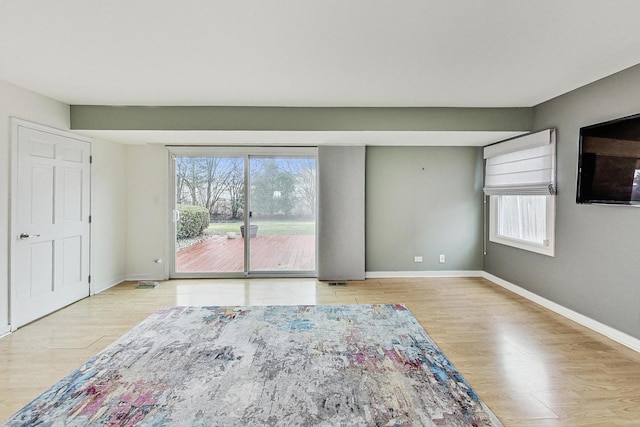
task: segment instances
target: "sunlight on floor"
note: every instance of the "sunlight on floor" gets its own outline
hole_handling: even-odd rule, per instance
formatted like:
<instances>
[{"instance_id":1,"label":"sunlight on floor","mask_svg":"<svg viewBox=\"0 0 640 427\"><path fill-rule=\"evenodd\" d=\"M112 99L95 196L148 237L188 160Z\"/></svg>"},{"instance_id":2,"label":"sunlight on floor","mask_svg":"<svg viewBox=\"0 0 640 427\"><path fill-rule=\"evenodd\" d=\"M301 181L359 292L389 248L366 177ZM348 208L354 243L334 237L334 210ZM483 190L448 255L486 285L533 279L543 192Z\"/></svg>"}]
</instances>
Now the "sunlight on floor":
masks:
<instances>
[{"instance_id":1,"label":"sunlight on floor","mask_svg":"<svg viewBox=\"0 0 640 427\"><path fill-rule=\"evenodd\" d=\"M521 405L526 408L526 415L532 418L557 419L558 415L551 410L539 397L541 396L553 399L555 391L551 386L547 369L548 362L544 358L546 353L540 348L541 344L534 337L522 334L522 329L511 325L497 324L494 329L498 332L499 340L497 340L499 352L501 371L503 371L505 380L512 392L511 395L513 400L520 400L527 405Z\"/></svg>"},{"instance_id":2,"label":"sunlight on floor","mask_svg":"<svg viewBox=\"0 0 640 427\"><path fill-rule=\"evenodd\" d=\"M316 279L295 279L283 281L276 287L272 286L273 281L265 281L257 279L241 280L229 280L201 283L176 281L176 305L230 305L239 306L262 305L313 305L317 303L316 292Z\"/></svg>"}]
</instances>

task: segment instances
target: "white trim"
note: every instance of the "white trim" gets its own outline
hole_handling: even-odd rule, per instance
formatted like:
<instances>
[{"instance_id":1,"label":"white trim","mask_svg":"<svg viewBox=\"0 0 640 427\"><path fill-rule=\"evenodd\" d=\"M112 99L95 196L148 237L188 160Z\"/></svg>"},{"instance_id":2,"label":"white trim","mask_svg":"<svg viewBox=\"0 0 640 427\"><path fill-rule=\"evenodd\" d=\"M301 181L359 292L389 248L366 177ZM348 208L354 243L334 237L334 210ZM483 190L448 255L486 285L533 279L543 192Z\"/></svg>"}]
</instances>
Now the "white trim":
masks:
<instances>
[{"instance_id":1,"label":"white trim","mask_svg":"<svg viewBox=\"0 0 640 427\"><path fill-rule=\"evenodd\" d=\"M92 143L94 141L93 138L87 136L81 135L70 130L66 130L44 125L26 120L14 117L10 117L11 125L13 130L20 126L35 130L53 134L67 138L74 139L84 142Z\"/></svg>"},{"instance_id":2,"label":"white trim","mask_svg":"<svg viewBox=\"0 0 640 427\"><path fill-rule=\"evenodd\" d=\"M120 284L126 281L125 277L120 277L120 278L112 280L107 282L108 284L103 287L101 286L98 287L97 284L92 291L91 296L96 295L111 288Z\"/></svg>"},{"instance_id":3,"label":"white trim","mask_svg":"<svg viewBox=\"0 0 640 427\"><path fill-rule=\"evenodd\" d=\"M370 278L374 279L381 278L428 278L451 277L483 277L484 272L479 270L462 270L458 271L381 271L365 272L365 278Z\"/></svg>"},{"instance_id":4,"label":"white trim","mask_svg":"<svg viewBox=\"0 0 640 427\"><path fill-rule=\"evenodd\" d=\"M243 160L245 190L251 186L251 170L250 163L253 158L311 158L316 160L316 174L318 162L318 146L299 147L289 146L269 146L263 147L245 146L174 146L168 145L164 147L169 151L168 164L169 194L167 208L169 213L168 230L169 237L165 254L168 261L165 273L167 279L192 278L230 278L267 277L317 277L318 253L317 247L318 241L316 236L315 271L251 271L250 262L251 243L248 239L244 246L243 272L178 272L176 264L176 235L177 229L176 224L178 220L177 209L176 180L176 157L201 157L234 158ZM244 191L244 206L250 206L251 191ZM245 214L244 227L248 227L250 220ZM317 237L318 220L316 211L315 225ZM316 194L319 180L316 176ZM145 278L135 280L162 280Z\"/></svg>"},{"instance_id":5,"label":"white trim","mask_svg":"<svg viewBox=\"0 0 640 427\"><path fill-rule=\"evenodd\" d=\"M0 329L0 339L11 334L11 330L10 325L6 325L6 327L2 329Z\"/></svg>"},{"instance_id":6,"label":"white trim","mask_svg":"<svg viewBox=\"0 0 640 427\"><path fill-rule=\"evenodd\" d=\"M18 145L19 131L21 127L75 140L89 144L89 155L91 159L93 151L93 138L77 134L69 130L65 130L33 122L15 117L10 117L10 126L11 138L9 148L10 161L9 166L9 236L18 236L16 228L18 184ZM9 237L8 262L9 269L8 282L9 293L8 291L9 325L10 331L16 330L14 313L15 309L13 302L16 298L15 279L15 245L13 238ZM90 221L88 235L88 276L92 275L92 239L93 225ZM89 168L89 211L87 215L91 216L93 211L93 202L92 193L93 189L92 178L92 166L90 161ZM92 295L93 285L88 282L88 296Z\"/></svg>"},{"instance_id":7,"label":"white trim","mask_svg":"<svg viewBox=\"0 0 640 427\"><path fill-rule=\"evenodd\" d=\"M175 146L167 145L166 147L171 154L175 156L186 157L231 157L260 156L271 157L282 156L295 157L297 156L304 157L308 156L317 157L317 146L302 147L282 146L271 146L267 147L255 146Z\"/></svg>"},{"instance_id":8,"label":"white trim","mask_svg":"<svg viewBox=\"0 0 640 427\"><path fill-rule=\"evenodd\" d=\"M542 245L532 242L511 238L498 234L499 226L498 222L500 218L499 211L499 201L500 195L491 195L489 205L489 241L533 252L552 257L555 257L555 227L556 205L556 196L552 195L540 196L547 198L546 209L546 245Z\"/></svg>"},{"instance_id":9,"label":"white trim","mask_svg":"<svg viewBox=\"0 0 640 427\"><path fill-rule=\"evenodd\" d=\"M484 271L482 277L504 288L560 315L607 337L618 343L638 352L640 352L640 340L627 334L574 311L529 291L516 285Z\"/></svg>"},{"instance_id":10,"label":"white trim","mask_svg":"<svg viewBox=\"0 0 640 427\"><path fill-rule=\"evenodd\" d=\"M177 224L179 220L179 213L177 208L176 185L176 156L179 156L173 148L167 147L169 151L168 160L168 175L169 193L167 201L167 208L169 216L168 227L168 240L165 249L165 259L170 261L168 263L168 275L169 278L176 278L175 274L176 270L176 257L177 249L176 244Z\"/></svg>"},{"instance_id":11,"label":"white trim","mask_svg":"<svg viewBox=\"0 0 640 427\"><path fill-rule=\"evenodd\" d=\"M132 275L127 275L125 280L123 281L140 281L144 280L163 281L168 280L168 278L150 274L136 274Z\"/></svg>"}]
</instances>

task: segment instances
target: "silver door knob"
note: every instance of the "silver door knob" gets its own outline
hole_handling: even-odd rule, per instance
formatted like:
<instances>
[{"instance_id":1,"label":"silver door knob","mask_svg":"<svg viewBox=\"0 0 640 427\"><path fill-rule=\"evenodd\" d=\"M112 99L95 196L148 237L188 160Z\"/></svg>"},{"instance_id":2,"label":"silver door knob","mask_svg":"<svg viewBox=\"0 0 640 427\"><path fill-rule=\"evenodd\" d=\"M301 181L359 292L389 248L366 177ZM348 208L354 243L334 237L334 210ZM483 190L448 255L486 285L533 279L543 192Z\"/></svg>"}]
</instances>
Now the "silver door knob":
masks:
<instances>
[{"instance_id":1,"label":"silver door knob","mask_svg":"<svg viewBox=\"0 0 640 427\"><path fill-rule=\"evenodd\" d=\"M32 234L22 233L19 235L19 239L24 240L33 237L40 237L40 235L38 234Z\"/></svg>"}]
</instances>

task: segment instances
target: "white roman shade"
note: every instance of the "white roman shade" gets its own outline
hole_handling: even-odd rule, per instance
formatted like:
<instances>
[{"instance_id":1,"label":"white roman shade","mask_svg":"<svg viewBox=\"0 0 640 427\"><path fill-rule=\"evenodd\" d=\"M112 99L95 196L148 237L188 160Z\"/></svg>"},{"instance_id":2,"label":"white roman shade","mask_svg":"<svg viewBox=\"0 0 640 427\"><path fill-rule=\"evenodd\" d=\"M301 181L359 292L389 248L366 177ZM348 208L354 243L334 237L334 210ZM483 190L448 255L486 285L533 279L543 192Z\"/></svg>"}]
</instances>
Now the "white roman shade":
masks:
<instances>
[{"instance_id":1,"label":"white roman shade","mask_svg":"<svg viewBox=\"0 0 640 427\"><path fill-rule=\"evenodd\" d=\"M485 182L484 191L486 195L544 195L555 194L556 184L556 152L555 129L548 129L543 131L530 134L494 144L484 148L485 170Z\"/></svg>"}]
</instances>

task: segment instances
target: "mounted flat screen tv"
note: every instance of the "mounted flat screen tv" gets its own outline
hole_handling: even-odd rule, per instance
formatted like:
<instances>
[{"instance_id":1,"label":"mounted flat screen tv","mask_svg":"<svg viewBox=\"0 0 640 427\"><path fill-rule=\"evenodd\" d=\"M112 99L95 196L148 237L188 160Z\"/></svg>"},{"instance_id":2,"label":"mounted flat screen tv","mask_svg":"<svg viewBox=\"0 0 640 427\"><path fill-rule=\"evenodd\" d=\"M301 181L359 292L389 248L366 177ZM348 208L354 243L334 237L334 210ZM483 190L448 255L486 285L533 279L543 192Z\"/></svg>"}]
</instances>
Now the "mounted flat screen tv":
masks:
<instances>
[{"instance_id":1,"label":"mounted flat screen tv","mask_svg":"<svg viewBox=\"0 0 640 427\"><path fill-rule=\"evenodd\" d=\"M585 127L580 129L577 199L577 203L629 205L640 205L640 114Z\"/></svg>"}]
</instances>

